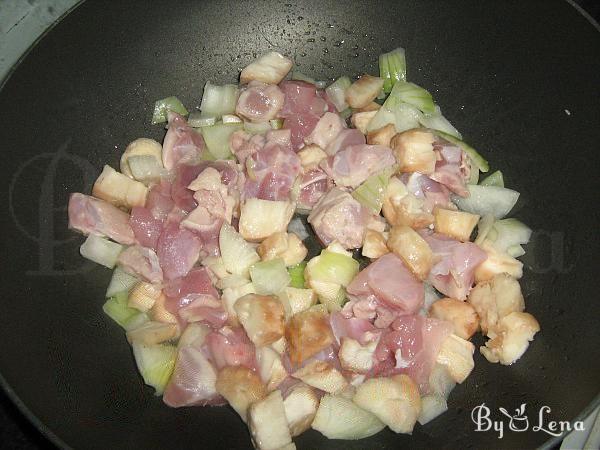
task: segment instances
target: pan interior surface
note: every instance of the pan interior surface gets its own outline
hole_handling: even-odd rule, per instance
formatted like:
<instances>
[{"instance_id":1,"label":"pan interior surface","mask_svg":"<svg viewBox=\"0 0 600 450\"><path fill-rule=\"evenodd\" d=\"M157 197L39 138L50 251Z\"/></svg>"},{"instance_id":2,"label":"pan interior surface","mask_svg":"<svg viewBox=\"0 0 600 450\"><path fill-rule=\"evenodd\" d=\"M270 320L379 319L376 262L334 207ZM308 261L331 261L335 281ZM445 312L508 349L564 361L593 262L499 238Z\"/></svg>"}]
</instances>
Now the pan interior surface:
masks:
<instances>
[{"instance_id":1,"label":"pan interior surface","mask_svg":"<svg viewBox=\"0 0 600 450\"><path fill-rule=\"evenodd\" d=\"M252 448L246 428L231 409L214 407L169 409L142 384L122 330L100 311L111 271L86 263L77 252L83 238L67 230L66 204L69 192L89 192L104 163L115 167L127 143L141 136L162 140L164 128L150 125L154 100L176 94L188 107L198 107L205 82L235 82L239 70L260 54L274 49L291 57L301 72L326 81L341 75L377 74L377 55L400 46L407 50L408 79L428 89L455 127L488 159L493 169L502 169L508 186L522 193L513 214L534 229L534 237L523 260L526 268L522 284L528 310L539 320L542 329L523 358L511 367L490 364L476 351L474 373L450 395L449 411L424 427L417 425L411 437L386 430L366 440L343 442L344 449L441 448L533 448L544 444L553 436L530 429L521 433L476 432L470 411L484 402L499 419L499 406L511 411L525 403L531 421L537 423L540 408L549 406L548 420L573 420L597 397L600 374L600 354L597 337L598 247L598 176L600 40L597 30L567 2L553 2L541 9L538 2L451 1L301 1L291 2L181 1L168 4L138 0L127 2L85 2L66 17L31 50L0 91L0 141L3 145L2 192L7 193L2 221L2 261L5 281L0 324L0 374L10 393L58 444L75 448ZM295 438L298 449L340 449L342 442L326 440L314 430Z\"/></svg>"}]
</instances>

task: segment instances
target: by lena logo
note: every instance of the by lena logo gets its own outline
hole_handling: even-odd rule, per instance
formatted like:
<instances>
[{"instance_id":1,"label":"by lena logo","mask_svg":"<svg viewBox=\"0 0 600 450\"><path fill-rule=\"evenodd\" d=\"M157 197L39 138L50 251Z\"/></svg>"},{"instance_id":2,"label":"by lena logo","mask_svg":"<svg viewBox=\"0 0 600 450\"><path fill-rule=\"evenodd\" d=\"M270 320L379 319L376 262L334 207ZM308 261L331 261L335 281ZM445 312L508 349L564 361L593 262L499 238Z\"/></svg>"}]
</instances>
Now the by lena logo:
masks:
<instances>
[{"instance_id":1,"label":"by lena logo","mask_svg":"<svg viewBox=\"0 0 600 450\"><path fill-rule=\"evenodd\" d=\"M472 421L476 425L475 430L480 432L489 431L497 431L499 440L504 438L505 428L508 423L508 430L515 432L524 432L530 430L534 432L543 432L556 437L573 430L584 431L584 423L581 421L576 421L572 423L568 421L556 421L550 419L551 408L547 406L542 406L539 410L537 416L532 416L531 424L526 411L526 404L524 403L514 410L514 414L509 413L506 409L501 407L498 409L500 413L497 419L491 417L491 409L483 403L473 409L471 415Z\"/></svg>"}]
</instances>

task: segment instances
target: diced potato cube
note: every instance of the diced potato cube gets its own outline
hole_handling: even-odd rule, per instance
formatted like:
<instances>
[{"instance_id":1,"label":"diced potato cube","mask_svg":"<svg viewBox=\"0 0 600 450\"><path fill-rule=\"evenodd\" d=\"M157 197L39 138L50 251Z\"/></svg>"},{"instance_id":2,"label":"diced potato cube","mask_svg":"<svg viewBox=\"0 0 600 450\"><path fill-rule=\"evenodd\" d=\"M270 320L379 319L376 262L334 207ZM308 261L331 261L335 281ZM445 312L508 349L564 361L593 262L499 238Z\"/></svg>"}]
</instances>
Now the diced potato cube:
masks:
<instances>
[{"instance_id":1,"label":"diced potato cube","mask_svg":"<svg viewBox=\"0 0 600 450\"><path fill-rule=\"evenodd\" d=\"M534 336L540 329L539 323L531 314L523 312L513 312L502 318L494 329L493 338L487 341L485 346L480 347L480 351L489 362L499 362L504 365L510 365L519 359L527 349Z\"/></svg>"},{"instance_id":2,"label":"diced potato cube","mask_svg":"<svg viewBox=\"0 0 600 450\"><path fill-rule=\"evenodd\" d=\"M389 252L389 250L386 244L387 239L385 233L376 231L369 229L367 229L364 237L362 251L362 255L369 258L374 259L378 258Z\"/></svg>"},{"instance_id":3,"label":"diced potato cube","mask_svg":"<svg viewBox=\"0 0 600 450\"><path fill-rule=\"evenodd\" d=\"M315 311L309 309L294 315L290 320L286 327L285 336L289 346L290 360L297 365L327 347L333 343L333 336L326 313Z\"/></svg>"},{"instance_id":4,"label":"diced potato cube","mask_svg":"<svg viewBox=\"0 0 600 450\"><path fill-rule=\"evenodd\" d=\"M318 431L330 439L338 439L351 440L362 439L373 435L385 428L385 424L378 419L375 415L357 406L352 400L339 395L334 396L330 395L325 395L321 400L314 420L312 424L312 428Z\"/></svg>"},{"instance_id":5,"label":"diced potato cube","mask_svg":"<svg viewBox=\"0 0 600 450\"><path fill-rule=\"evenodd\" d=\"M469 303L455 299L449 298L445 298L434 302L430 309L430 316L438 319L447 321L452 323L454 328L453 333L458 336L467 340L476 332L479 326L479 318L474 308Z\"/></svg>"},{"instance_id":6,"label":"diced potato cube","mask_svg":"<svg viewBox=\"0 0 600 450\"><path fill-rule=\"evenodd\" d=\"M417 385L406 375L402 374L384 378L372 378L357 387L353 401L360 407L372 413L376 416L393 431L397 433L411 433L421 410L421 401Z\"/></svg>"},{"instance_id":7,"label":"diced potato cube","mask_svg":"<svg viewBox=\"0 0 600 450\"><path fill-rule=\"evenodd\" d=\"M279 84L291 69L293 64L291 60L276 52L269 52L259 57L243 69L240 76L240 84L246 84L254 80L269 84Z\"/></svg>"},{"instance_id":8,"label":"diced potato cube","mask_svg":"<svg viewBox=\"0 0 600 450\"><path fill-rule=\"evenodd\" d=\"M254 403L249 407L248 414L248 424L252 440L255 447L259 450L278 450L291 444L291 437L286 418L283 400L280 390L275 390L265 398Z\"/></svg>"},{"instance_id":9,"label":"diced potato cube","mask_svg":"<svg viewBox=\"0 0 600 450\"><path fill-rule=\"evenodd\" d=\"M140 326L126 333L127 338L130 343L134 342L149 345L157 344L176 338L179 332L178 324L149 321L144 323Z\"/></svg>"},{"instance_id":10,"label":"diced potato cube","mask_svg":"<svg viewBox=\"0 0 600 450\"><path fill-rule=\"evenodd\" d=\"M347 89L345 94L346 102L353 108L361 108L366 106L374 100L381 91L384 80L381 78L365 74L355 82Z\"/></svg>"},{"instance_id":11,"label":"diced potato cube","mask_svg":"<svg viewBox=\"0 0 600 450\"><path fill-rule=\"evenodd\" d=\"M391 140L390 145L393 150L398 163L400 172L417 172L427 175L432 174L435 170L436 160L437 160L433 145L435 138L431 132L421 129L412 129L401 133L396 134Z\"/></svg>"},{"instance_id":12,"label":"diced potato cube","mask_svg":"<svg viewBox=\"0 0 600 450\"><path fill-rule=\"evenodd\" d=\"M286 287L283 293L285 296L290 307L290 317L298 313L306 310L317 303L317 296L313 289L304 289L300 288Z\"/></svg>"},{"instance_id":13,"label":"diced potato cube","mask_svg":"<svg viewBox=\"0 0 600 450\"><path fill-rule=\"evenodd\" d=\"M380 104L374 101L371 101L371 102L364 106L360 108L355 108L353 109L353 113L359 113L364 112L377 111L381 108Z\"/></svg>"},{"instance_id":14,"label":"diced potato cube","mask_svg":"<svg viewBox=\"0 0 600 450\"><path fill-rule=\"evenodd\" d=\"M250 198L245 201L241 207L239 226L239 233L248 241L255 242L259 242L276 232L285 232L294 212L294 207L290 201L271 201L254 198Z\"/></svg>"},{"instance_id":15,"label":"diced potato cube","mask_svg":"<svg viewBox=\"0 0 600 450\"><path fill-rule=\"evenodd\" d=\"M297 153L303 168L308 169L316 167L323 159L327 158L327 154L322 148L315 144L311 144L305 146Z\"/></svg>"},{"instance_id":16,"label":"diced potato cube","mask_svg":"<svg viewBox=\"0 0 600 450\"><path fill-rule=\"evenodd\" d=\"M455 211L439 208L435 208L434 213L434 227L436 232L444 234L464 242L470 241L470 237L473 230L479 220L480 216L461 211Z\"/></svg>"},{"instance_id":17,"label":"diced potato cube","mask_svg":"<svg viewBox=\"0 0 600 450\"><path fill-rule=\"evenodd\" d=\"M382 145L387 147L391 147L391 140L397 133L395 125L390 123L376 130L368 131L367 138L367 143L371 145Z\"/></svg>"},{"instance_id":18,"label":"diced potato cube","mask_svg":"<svg viewBox=\"0 0 600 450\"><path fill-rule=\"evenodd\" d=\"M149 312L150 319L157 322L170 323L177 324L178 320L176 316L172 313L166 309L165 304L166 300L166 296L160 295L155 301L152 307Z\"/></svg>"},{"instance_id":19,"label":"diced potato cube","mask_svg":"<svg viewBox=\"0 0 600 450\"><path fill-rule=\"evenodd\" d=\"M479 282L491 279L496 275L502 273L507 273L517 279L521 278L523 274L522 270L523 265L520 261L509 255L496 249L492 241L487 239L485 239L479 246L487 253L487 259L477 266L475 273L475 281Z\"/></svg>"},{"instance_id":20,"label":"diced potato cube","mask_svg":"<svg viewBox=\"0 0 600 450\"><path fill-rule=\"evenodd\" d=\"M308 429L313 421L319 404L319 400L314 391L311 387L303 383L298 383L289 390L284 400L284 404L285 414L292 437L299 435Z\"/></svg>"},{"instance_id":21,"label":"diced potato cube","mask_svg":"<svg viewBox=\"0 0 600 450\"><path fill-rule=\"evenodd\" d=\"M391 251L402 259L404 263L419 279L424 280L426 279L431 269L433 261L433 254L427 242L414 230L408 226L400 225L391 228L387 242L387 246Z\"/></svg>"},{"instance_id":22,"label":"diced potato cube","mask_svg":"<svg viewBox=\"0 0 600 450\"><path fill-rule=\"evenodd\" d=\"M465 380L474 368L473 354L474 352L474 345L470 342L452 334L445 339L441 347L436 360L438 364L445 365L451 377L459 384Z\"/></svg>"},{"instance_id":23,"label":"diced potato cube","mask_svg":"<svg viewBox=\"0 0 600 450\"><path fill-rule=\"evenodd\" d=\"M378 339L371 342L364 346L354 339L343 337L338 355L341 364L344 369L358 373L365 373L371 370L374 365L374 360L373 356L378 343Z\"/></svg>"},{"instance_id":24,"label":"diced potato cube","mask_svg":"<svg viewBox=\"0 0 600 450\"><path fill-rule=\"evenodd\" d=\"M369 123L376 114L377 112L375 109L374 111L356 112L352 114L351 118L351 122L354 127L359 130L362 134L367 135L367 127Z\"/></svg>"},{"instance_id":25,"label":"diced potato cube","mask_svg":"<svg viewBox=\"0 0 600 450\"><path fill-rule=\"evenodd\" d=\"M467 300L473 307L477 313L480 319L480 324L483 334L489 334L489 331L493 329L502 318L513 312L522 312L525 308L524 300L519 283L516 279L506 273L496 274L492 279L477 284L470 292Z\"/></svg>"},{"instance_id":26,"label":"diced potato cube","mask_svg":"<svg viewBox=\"0 0 600 450\"><path fill-rule=\"evenodd\" d=\"M304 260L308 252L307 249L297 235L293 233L281 232L277 232L266 238L257 248L257 252L260 256L262 261L266 261L278 258L282 258L286 266L292 266L297 264Z\"/></svg>"},{"instance_id":27,"label":"diced potato cube","mask_svg":"<svg viewBox=\"0 0 600 450\"><path fill-rule=\"evenodd\" d=\"M267 345L276 341L283 336L285 325L285 314L283 306L278 298L274 296L263 296L255 294L248 294L234 302L234 307L239 321L243 327L251 341L257 346Z\"/></svg>"},{"instance_id":28,"label":"diced potato cube","mask_svg":"<svg viewBox=\"0 0 600 450\"><path fill-rule=\"evenodd\" d=\"M256 347L256 358L261 378L266 385L266 388L269 392L277 388L282 381L287 378L288 374L282 363L279 353L269 346Z\"/></svg>"},{"instance_id":29,"label":"diced potato cube","mask_svg":"<svg viewBox=\"0 0 600 450\"><path fill-rule=\"evenodd\" d=\"M415 229L425 228L432 224L434 219L433 215L423 210L423 201L407 191L406 186L396 177L392 177L389 182L384 197L382 209L383 215L391 225L405 225Z\"/></svg>"},{"instance_id":30,"label":"diced potato cube","mask_svg":"<svg viewBox=\"0 0 600 450\"><path fill-rule=\"evenodd\" d=\"M227 366L219 371L215 385L218 393L223 396L232 407L240 416L246 422L248 407L253 403L265 397L267 392L265 387L258 375L251 370L243 366Z\"/></svg>"},{"instance_id":31,"label":"diced potato cube","mask_svg":"<svg viewBox=\"0 0 600 450\"><path fill-rule=\"evenodd\" d=\"M315 360L298 370L292 374L293 377L301 380L308 385L329 393L335 393L340 391L348 386L348 382L339 371L329 364L323 361Z\"/></svg>"},{"instance_id":32,"label":"diced potato cube","mask_svg":"<svg viewBox=\"0 0 600 450\"><path fill-rule=\"evenodd\" d=\"M92 192L93 196L104 200L116 206L129 209L135 206L143 206L145 205L148 188L142 183L134 180L114 170L111 166L105 165L102 172L94 184Z\"/></svg>"}]
</instances>

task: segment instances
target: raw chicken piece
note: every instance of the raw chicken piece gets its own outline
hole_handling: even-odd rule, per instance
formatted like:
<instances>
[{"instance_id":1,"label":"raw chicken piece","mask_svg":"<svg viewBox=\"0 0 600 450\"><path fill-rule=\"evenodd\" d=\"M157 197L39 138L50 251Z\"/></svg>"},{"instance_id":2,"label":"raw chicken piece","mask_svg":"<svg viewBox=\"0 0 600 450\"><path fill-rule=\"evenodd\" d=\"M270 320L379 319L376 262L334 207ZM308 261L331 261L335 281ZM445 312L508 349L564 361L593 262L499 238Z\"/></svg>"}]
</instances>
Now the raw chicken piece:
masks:
<instances>
[{"instance_id":1,"label":"raw chicken piece","mask_svg":"<svg viewBox=\"0 0 600 450\"><path fill-rule=\"evenodd\" d=\"M413 314L417 312L423 303L424 295L423 283L416 279L397 256L391 252L381 257L361 271L347 287L347 292L357 298L362 299L368 299L372 295L389 307L398 311L403 314Z\"/></svg>"},{"instance_id":2,"label":"raw chicken piece","mask_svg":"<svg viewBox=\"0 0 600 450\"><path fill-rule=\"evenodd\" d=\"M366 227L370 219L370 213L356 200L349 193L335 187L322 197L314 207L308 217L308 221L323 244L327 245L336 240L347 249L361 247Z\"/></svg>"},{"instance_id":3,"label":"raw chicken piece","mask_svg":"<svg viewBox=\"0 0 600 450\"><path fill-rule=\"evenodd\" d=\"M319 120L312 132L305 140L306 144L317 144L321 149L325 149L338 135L343 129L347 128L346 124L340 116L336 113L326 112Z\"/></svg>"},{"instance_id":4,"label":"raw chicken piece","mask_svg":"<svg viewBox=\"0 0 600 450\"><path fill-rule=\"evenodd\" d=\"M359 130L355 129L343 129L329 144L324 150L329 156L335 155L339 151L343 150L350 146L357 145L364 145L366 142L365 137Z\"/></svg>"},{"instance_id":5,"label":"raw chicken piece","mask_svg":"<svg viewBox=\"0 0 600 450\"><path fill-rule=\"evenodd\" d=\"M317 124L320 118L327 109L327 104L317 93L315 86L309 83L298 81L283 81L280 86L285 95L285 102L279 116L285 118L284 125L284 129L291 129L291 140L294 150L297 151L304 145L304 139L309 136Z\"/></svg>"},{"instance_id":6,"label":"raw chicken piece","mask_svg":"<svg viewBox=\"0 0 600 450\"><path fill-rule=\"evenodd\" d=\"M218 370L226 366L234 366L241 365L252 369L256 368L255 347L249 339L243 328L237 327L233 328L226 326L218 330L210 333L206 338L206 345L210 355L210 358Z\"/></svg>"},{"instance_id":7,"label":"raw chicken piece","mask_svg":"<svg viewBox=\"0 0 600 450\"><path fill-rule=\"evenodd\" d=\"M466 155L462 149L451 144L445 144L435 143L434 148L437 155L437 160L434 173L430 175L430 178L444 185L453 192L462 197L468 196L469 192L466 188L466 181L469 177L470 169L465 161Z\"/></svg>"},{"instance_id":8,"label":"raw chicken piece","mask_svg":"<svg viewBox=\"0 0 600 450\"><path fill-rule=\"evenodd\" d=\"M300 160L296 153L290 149L288 134L284 135L286 139L282 140L281 135L269 134L264 147L246 159L247 178L244 188L244 198L258 198L263 200L280 201L287 200L293 183L300 171Z\"/></svg>"},{"instance_id":9,"label":"raw chicken piece","mask_svg":"<svg viewBox=\"0 0 600 450\"><path fill-rule=\"evenodd\" d=\"M174 371L164 391L163 400L167 405L173 407L215 405L222 405L227 402L217 393L215 385L217 376L217 371L208 359L203 348L205 337L200 337L193 341L182 346L178 350L178 354Z\"/></svg>"},{"instance_id":10,"label":"raw chicken piece","mask_svg":"<svg viewBox=\"0 0 600 450\"><path fill-rule=\"evenodd\" d=\"M151 209L144 207L132 207L131 214L129 220L130 225L134 233L136 240L144 247L155 249L160 235L163 228L163 220L156 218L153 214Z\"/></svg>"},{"instance_id":11,"label":"raw chicken piece","mask_svg":"<svg viewBox=\"0 0 600 450\"><path fill-rule=\"evenodd\" d=\"M317 167L307 170L300 175L299 186L299 192L297 200L297 208L303 210L311 210L314 206L333 186L332 181L322 169Z\"/></svg>"},{"instance_id":12,"label":"raw chicken piece","mask_svg":"<svg viewBox=\"0 0 600 450\"><path fill-rule=\"evenodd\" d=\"M205 148L204 140L201 134L189 126L185 118L174 112L169 111L168 116L168 121L169 127L163 142L162 158L164 167L168 170L174 169L177 165L193 163L197 162Z\"/></svg>"},{"instance_id":13,"label":"raw chicken piece","mask_svg":"<svg viewBox=\"0 0 600 450\"><path fill-rule=\"evenodd\" d=\"M464 301L472 286L474 279L474 272L478 265L487 259L487 254L472 242L461 242L441 234L431 232L427 230L422 230L418 232L428 244L434 255L434 261L438 260L431 269L428 280L437 290L449 297Z\"/></svg>"},{"instance_id":14,"label":"raw chicken piece","mask_svg":"<svg viewBox=\"0 0 600 450\"><path fill-rule=\"evenodd\" d=\"M387 147L375 145L352 145L336 153L332 158L329 164L323 166L328 175L335 181L336 185L356 188L370 176L382 170L395 164L395 159L391 150Z\"/></svg>"},{"instance_id":15,"label":"raw chicken piece","mask_svg":"<svg viewBox=\"0 0 600 450\"><path fill-rule=\"evenodd\" d=\"M444 340L452 331L452 325L447 322L415 315L406 315L398 317L392 324L390 329L385 330L379 342L375 352L375 357L379 363L373 369L373 376L381 375L388 376L400 373L404 373L410 376L418 385L422 393L428 392L429 387L428 382L430 373L435 363L438 352Z\"/></svg>"},{"instance_id":16,"label":"raw chicken piece","mask_svg":"<svg viewBox=\"0 0 600 450\"><path fill-rule=\"evenodd\" d=\"M160 283L163 279L163 273L159 263L159 259L155 252L151 249L137 245L135 245L126 249L119 255L118 264L127 272L134 275L138 275L145 279L151 283Z\"/></svg>"},{"instance_id":17,"label":"raw chicken piece","mask_svg":"<svg viewBox=\"0 0 600 450\"><path fill-rule=\"evenodd\" d=\"M240 93L236 107L236 114L244 118L254 122L264 122L275 118L283 106L285 97L279 86L266 84L257 81L253 81L249 83L247 88Z\"/></svg>"},{"instance_id":18,"label":"raw chicken piece","mask_svg":"<svg viewBox=\"0 0 600 450\"><path fill-rule=\"evenodd\" d=\"M157 243L157 252L161 267L163 271L165 279L170 280L185 276L195 264L199 257L202 244L198 238L191 232L185 229L181 229L177 223L169 223L165 227Z\"/></svg>"},{"instance_id":19,"label":"raw chicken piece","mask_svg":"<svg viewBox=\"0 0 600 450\"><path fill-rule=\"evenodd\" d=\"M94 234L108 237L121 244L130 245L136 242L133 231L129 222L129 215L125 212L107 202L93 197L78 193L75 193L70 196L68 208L69 222L69 227L85 234Z\"/></svg>"}]
</instances>

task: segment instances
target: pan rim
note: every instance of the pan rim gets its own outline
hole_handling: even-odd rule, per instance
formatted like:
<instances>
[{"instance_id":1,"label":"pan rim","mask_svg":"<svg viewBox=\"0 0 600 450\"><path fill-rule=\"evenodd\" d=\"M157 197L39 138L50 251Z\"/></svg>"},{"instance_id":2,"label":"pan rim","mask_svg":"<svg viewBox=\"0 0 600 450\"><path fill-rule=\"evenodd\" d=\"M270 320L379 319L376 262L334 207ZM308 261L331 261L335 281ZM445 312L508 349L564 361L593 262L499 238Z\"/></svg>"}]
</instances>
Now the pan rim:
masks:
<instances>
[{"instance_id":1,"label":"pan rim","mask_svg":"<svg viewBox=\"0 0 600 450\"><path fill-rule=\"evenodd\" d=\"M64 440L52 431L50 427L40 420L23 401L0 372L0 388L4 391L11 402L15 405L17 409L41 434L57 447L61 449L73 449ZM0 91L2 91L9 80L16 71L20 65L41 40L45 38L64 18L84 3L87 0L80 0L69 8L43 31L19 57L13 64L0 81ZM572 424L577 421L584 421L596 408L600 407L600 391L581 411L576 417L568 422ZM592 16L573 0L564 0L589 22L596 31L600 32L600 25ZM560 435L549 439L538 448L543 450L555 448L570 432L564 432Z\"/></svg>"}]
</instances>

